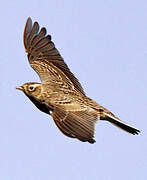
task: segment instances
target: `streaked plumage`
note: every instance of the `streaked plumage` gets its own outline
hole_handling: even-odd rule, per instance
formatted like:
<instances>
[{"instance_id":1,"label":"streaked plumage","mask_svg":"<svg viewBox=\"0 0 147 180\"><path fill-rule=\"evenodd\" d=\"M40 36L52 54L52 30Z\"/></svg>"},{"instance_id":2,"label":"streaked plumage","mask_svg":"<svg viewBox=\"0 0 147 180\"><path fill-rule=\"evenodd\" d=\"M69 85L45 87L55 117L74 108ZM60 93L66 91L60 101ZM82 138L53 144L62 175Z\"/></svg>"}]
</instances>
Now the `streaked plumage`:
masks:
<instances>
[{"instance_id":1,"label":"streaked plumage","mask_svg":"<svg viewBox=\"0 0 147 180\"><path fill-rule=\"evenodd\" d=\"M137 134L141 131L123 122L109 111L92 100L87 97L81 85L77 79L70 70L53 43L50 35L46 35L46 30L44 27L39 30L39 25L36 21L33 25L31 18L28 18L25 28L24 33L24 43L25 49L27 53L28 59L31 66L38 74L42 82L43 83L27 83L22 86L16 88L22 90L31 101L35 104L37 108L46 113L51 115L55 123L62 133L69 137L78 139L83 142L88 141L90 144L95 142L94 138L95 124L98 120L104 120L108 121L126 131L132 134Z\"/></svg>"}]
</instances>

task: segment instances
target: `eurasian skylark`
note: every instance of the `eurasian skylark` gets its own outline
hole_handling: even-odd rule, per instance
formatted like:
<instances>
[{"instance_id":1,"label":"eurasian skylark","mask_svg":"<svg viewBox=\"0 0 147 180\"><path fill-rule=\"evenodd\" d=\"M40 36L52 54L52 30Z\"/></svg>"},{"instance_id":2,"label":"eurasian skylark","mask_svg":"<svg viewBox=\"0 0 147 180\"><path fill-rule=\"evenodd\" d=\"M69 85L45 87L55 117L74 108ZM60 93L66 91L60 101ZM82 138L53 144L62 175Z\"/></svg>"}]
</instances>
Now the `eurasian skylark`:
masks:
<instances>
[{"instance_id":1,"label":"eurasian skylark","mask_svg":"<svg viewBox=\"0 0 147 180\"><path fill-rule=\"evenodd\" d=\"M131 134L137 134L141 131L123 122L108 110L91 99L87 97L81 85L77 79L70 70L51 40L51 36L46 34L46 30L44 27L39 30L39 25L36 21L33 25L31 18L28 18L26 24L24 32L24 43L25 49L27 53L28 59L31 66L38 74L42 82L43 83L28 82L16 89L22 90L29 99L35 104L37 108L46 113L51 115L54 121L63 134L67 136L72 138L76 138L84 142L94 143L95 142L94 138L95 124L98 120L106 120L122 129Z\"/></svg>"}]
</instances>

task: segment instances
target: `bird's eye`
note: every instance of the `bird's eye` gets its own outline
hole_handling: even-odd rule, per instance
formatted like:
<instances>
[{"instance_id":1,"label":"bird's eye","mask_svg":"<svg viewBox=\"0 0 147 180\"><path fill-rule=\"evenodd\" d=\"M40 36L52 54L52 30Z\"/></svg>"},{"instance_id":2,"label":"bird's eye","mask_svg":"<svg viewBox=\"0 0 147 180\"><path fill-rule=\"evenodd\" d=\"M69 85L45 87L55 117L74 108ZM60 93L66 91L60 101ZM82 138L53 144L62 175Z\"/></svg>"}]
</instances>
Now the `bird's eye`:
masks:
<instances>
[{"instance_id":1,"label":"bird's eye","mask_svg":"<svg viewBox=\"0 0 147 180\"><path fill-rule=\"evenodd\" d=\"M33 86L29 86L29 91L34 91L35 89L35 87Z\"/></svg>"}]
</instances>

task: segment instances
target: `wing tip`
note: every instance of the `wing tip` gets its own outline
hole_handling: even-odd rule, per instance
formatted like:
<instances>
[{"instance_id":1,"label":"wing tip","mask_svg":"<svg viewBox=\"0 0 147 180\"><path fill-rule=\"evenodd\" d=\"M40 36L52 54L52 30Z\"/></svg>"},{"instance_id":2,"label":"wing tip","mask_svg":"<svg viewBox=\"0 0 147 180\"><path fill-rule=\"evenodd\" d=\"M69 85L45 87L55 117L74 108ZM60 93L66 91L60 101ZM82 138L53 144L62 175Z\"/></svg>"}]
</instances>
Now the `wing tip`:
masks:
<instances>
[{"instance_id":1,"label":"wing tip","mask_svg":"<svg viewBox=\"0 0 147 180\"><path fill-rule=\"evenodd\" d=\"M27 30L28 28L31 29L32 27L32 21L31 17L28 17L26 22L26 26L25 26Z\"/></svg>"},{"instance_id":2,"label":"wing tip","mask_svg":"<svg viewBox=\"0 0 147 180\"><path fill-rule=\"evenodd\" d=\"M27 21L32 21L31 17L29 16L27 19Z\"/></svg>"},{"instance_id":3,"label":"wing tip","mask_svg":"<svg viewBox=\"0 0 147 180\"><path fill-rule=\"evenodd\" d=\"M96 141L93 139L89 139L88 141L90 144L94 144Z\"/></svg>"}]
</instances>

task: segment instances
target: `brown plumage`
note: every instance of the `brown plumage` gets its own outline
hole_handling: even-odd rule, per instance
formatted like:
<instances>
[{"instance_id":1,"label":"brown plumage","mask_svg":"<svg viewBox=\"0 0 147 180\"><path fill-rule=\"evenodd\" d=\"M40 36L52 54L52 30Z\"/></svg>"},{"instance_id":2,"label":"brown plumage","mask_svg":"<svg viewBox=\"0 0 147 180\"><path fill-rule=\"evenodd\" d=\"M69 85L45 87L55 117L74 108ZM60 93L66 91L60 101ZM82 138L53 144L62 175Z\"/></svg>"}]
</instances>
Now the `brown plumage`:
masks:
<instances>
[{"instance_id":1,"label":"brown plumage","mask_svg":"<svg viewBox=\"0 0 147 180\"><path fill-rule=\"evenodd\" d=\"M24 44L27 54L29 62L32 68L37 72L43 84L34 82L26 83L22 86L16 88L22 90L31 101L35 104L37 108L46 113L51 115L55 123L62 133L69 137L78 139L83 142L87 141L90 143L95 143L94 136L95 123L99 120L104 120L108 121L131 134L138 134L140 131L137 129L128 125L122 121L105 108L101 106L86 96L86 95L81 85L77 79L70 70L51 40L51 36L46 34L46 30L44 27L39 30L39 25L36 21L33 25L31 18L28 18L25 28L24 33Z\"/></svg>"}]
</instances>

